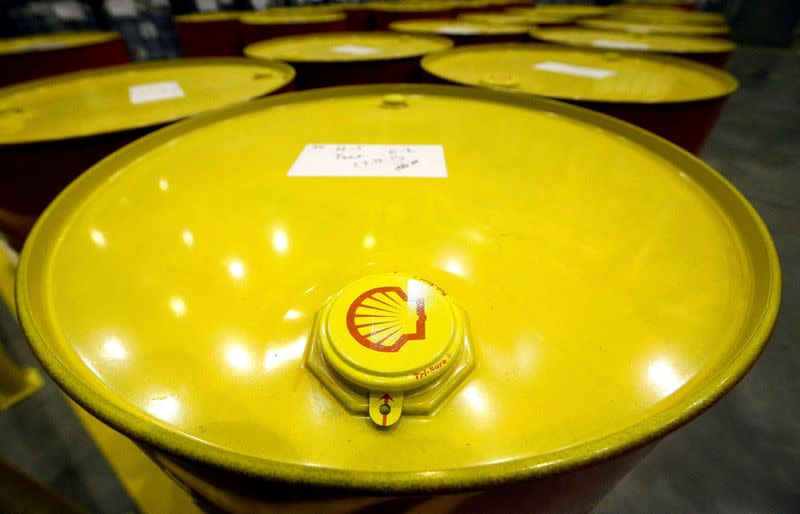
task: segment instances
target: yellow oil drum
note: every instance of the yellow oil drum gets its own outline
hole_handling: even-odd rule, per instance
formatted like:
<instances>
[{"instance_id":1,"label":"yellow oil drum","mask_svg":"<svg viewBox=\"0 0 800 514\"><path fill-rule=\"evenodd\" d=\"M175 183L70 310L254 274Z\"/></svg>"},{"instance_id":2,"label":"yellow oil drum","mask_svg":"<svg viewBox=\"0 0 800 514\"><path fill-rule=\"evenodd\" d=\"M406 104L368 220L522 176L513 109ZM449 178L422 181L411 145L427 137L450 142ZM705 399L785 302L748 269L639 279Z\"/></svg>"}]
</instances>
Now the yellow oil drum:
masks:
<instances>
[{"instance_id":1,"label":"yellow oil drum","mask_svg":"<svg viewBox=\"0 0 800 514\"><path fill-rule=\"evenodd\" d=\"M245 48L245 55L259 59L275 59L288 62L297 70L296 87L302 89L354 84L405 82L416 82L421 79L420 60L426 54L451 48L453 44L450 39L439 36L411 35L388 32L350 32L342 34L317 34L279 38L252 44Z\"/></svg>"},{"instance_id":2,"label":"yellow oil drum","mask_svg":"<svg viewBox=\"0 0 800 514\"><path fill-rule=\"evenodd\" d=\"M545 15L563 17L568 17L574 19L587 19L605 17L609 12L606 7L587 5L561 5L555 4L553 5L545 5L534 7L526 7L510 8L506 10L507 14L532 16Z\"/></svg>"},{"instance_id":3,"label":"yellow oil drum","mask_svg":"<svg viewBox=\"0 0 800 514\"><path fill-rule=\"evenodd\" d=\"M119 34L112 32L73 32L4 39L0 39L0 87L21 82L69 72L128 63L128 55Z\"/></svg>"},{"instance_id":4,"label":"yellow oil drum","mask_svg":"<svg viewBox=\"0 0 800 514\"><path fill-rule=\"evenodd\" d=\"M268 10L243 16L239 19L243 27L243 35L246 44L250 44L258 41L295 35L329 32L343 32L347 30L347 17L344 13L329 11L314 11L300 12Z\"/></svg>"},{"instance_id":5,"label":"yellow oil drum","mask_svg":"<svg viewBox=\"0 0 800 514\"><path fill-rule=\"evenodd\" d=\"M173 17L174 23L184 55L190 57L240 56L243 45L242 28L238 20L245 12L229 11L222 12L210 12L186 14Z\"/></svg>"},{"instance_id":6,"label":"yellow oil drum","mask_svg":"<svg viewBox=\"0 0 800 514\"><path fill-rule=\"evenodd\" d=\"M666 54L689 59L723 69L737 46L731 41L719 38L693 37L675 36L606 31L577 28L541 28L530 31L531 38L544 42L580 47L599 48L614 51L627 51Z\"/></svg>"},{"instance_id":7,"label":"yellow oil drum","mask_svg":"<svg viewBox=\"0 0 800 514\"><path fill-rule=\"evenodd\" d=\"M727 99L738 87L737 79L725 71L684 59L635 53L529 43L503 44L462 47L428 56L422 60L422 67L429 76L442 81L509 91L525 95L537 95L571 102L624 120L651 131L694 153L698 153L714 125Z\"/></svg>"},{"instance_id":8,"label":"yellow oil drum","mask_svg":"<svg viewBox=\"0 0 800 514\"><path fill-rule=\"evenodd\" d=\"M458 18L467 21L479 23L505 25L505 24L514 25L541 26L556 27L574 25L575 18L568 16L542 13L534 10L527 14L487 13L461 14Z\"/></svg>"},{"instance_id":9,"label":"yellow oil drum","mask_svg":"<svg viewBox=\"0 0 800 514\"><path fill-rule=\"evenodd\" d=\"M93 415L139 443L200 498L225 512L434 512L438 513L585 512L661 437L694 418L732 388L759 357L774 323L780 298L780 266L770 235L752 206L728 181L696 157L634 126L569 104L476 88L413 84L351 87L290 93L207 113L149 135L99 163L68 187L41 217L21 253L15 297L22 326L44 368L66 392Z\"/></svg>"},{"instance_id":10,"label":"yellow oil drum","mask_svg":"<svg viewBox=\"0 0 800 514\"><path fill-rule=\"evenodd\" d=\"M443 20L437 19L423 20L407 20L390 23L391 31L407 34L438 35L448 37L456 45L509 42L515 42L526 40L529 31L529 27L517 25L488 24L459 20Z\"/></svg>"},{"instance_id":11,"label":"yellow oil drum","mask_svg":"<svg viewBox=\"0 0 800 514\"><path fill-rule=\"evenodd\" d=\"M445 1L438 2L388 2L372 4L371 8L373 12L374 22L374 26L376 30L388 30L390 23L397 21L415 19L446 18L454 18L457 13L452 4Z\"/></svg>"},{"instance_id":12,"label":"yellow oil drum","mask_svg":"<svg viewBox=\"0 0 800 514\"><path fill-rule=\"evenodd\" d=\"M0 232L5 232L14 246L19 248L35 219L62 189L89 167L115 150L143 135L177 120L205 111L290 88L295 71L286 64L240 58L217 58L213 59L190 59L126 65L63 75L0 89Z\"/></svg>"},{"instance_id":13,"label":"yellow oil drum","mask_svg":"<svg viewBox=\"0 0 800 514\"><path fill-rule=\"evenodd\" d=\"M707 37L717 37L726 35L729 31L728 27L724 25L671 24L663 23L653 23L637 22L615 19L590 19L588 20L579 20L578 25L590 29L610 31L619 31L633 33L684 36Z\"/></svg>"}]
</instances>

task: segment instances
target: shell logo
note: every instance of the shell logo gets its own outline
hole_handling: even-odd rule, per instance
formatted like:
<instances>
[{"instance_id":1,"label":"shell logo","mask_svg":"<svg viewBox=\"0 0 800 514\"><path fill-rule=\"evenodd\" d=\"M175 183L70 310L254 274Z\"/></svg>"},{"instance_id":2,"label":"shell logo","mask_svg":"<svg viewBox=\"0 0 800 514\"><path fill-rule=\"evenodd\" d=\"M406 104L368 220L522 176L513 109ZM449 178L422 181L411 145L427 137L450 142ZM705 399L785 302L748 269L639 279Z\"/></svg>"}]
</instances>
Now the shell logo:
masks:
<instances>
[{"instance_id":1,"label":"shell logo","mask_svg":"<svg viewBox=\"0 0 800 514\"><path fill-rule=\"evenodd\" d=\"M386 286L368 290L357 297L349 307L346 318L347 327L352 337L360 344L370 349L383 352L398 352L407 341L425 339L426 316L424 298L415 298L413 303L409 303L408 296L402 288L395 286Z\"/></svg>"}]
</instances>

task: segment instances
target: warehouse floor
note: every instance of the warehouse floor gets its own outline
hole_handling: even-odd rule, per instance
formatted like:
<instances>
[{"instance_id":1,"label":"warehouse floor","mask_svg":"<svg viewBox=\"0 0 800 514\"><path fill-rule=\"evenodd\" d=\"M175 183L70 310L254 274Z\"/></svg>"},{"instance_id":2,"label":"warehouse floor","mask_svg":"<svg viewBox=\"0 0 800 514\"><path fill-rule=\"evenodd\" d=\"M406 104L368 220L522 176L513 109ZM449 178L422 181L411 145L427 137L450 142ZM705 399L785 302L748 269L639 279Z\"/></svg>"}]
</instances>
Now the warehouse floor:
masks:
<instances>
[{"instance_id":1,"label":"warehouse floor","mask_svg":"<svg viewBox=\"0 0 800 514\"><path fill-rule=\"evenodd\" d=\"M800 344L800 242L800 53L762 48L739 48L728 68L741 80L741 88L729 102L702 156L746 195L764 219L774 237L782 263L784 287L782 309L770 344L750 374L725 398L698 419L668 437L596 508L599 513L723 512L728 513L797 512L800 505ZM186 512L185 497L173 502L156 498L141 502L146 487L134 487L142 477L117 477L80 420L49 380L44 390L6 412L0 412L0 455L93 513L137 513L137 502L144 512ZM0 307L0 340L16 360L32 366L35 362L10 314Z\"/></svg>"}]
</instances>

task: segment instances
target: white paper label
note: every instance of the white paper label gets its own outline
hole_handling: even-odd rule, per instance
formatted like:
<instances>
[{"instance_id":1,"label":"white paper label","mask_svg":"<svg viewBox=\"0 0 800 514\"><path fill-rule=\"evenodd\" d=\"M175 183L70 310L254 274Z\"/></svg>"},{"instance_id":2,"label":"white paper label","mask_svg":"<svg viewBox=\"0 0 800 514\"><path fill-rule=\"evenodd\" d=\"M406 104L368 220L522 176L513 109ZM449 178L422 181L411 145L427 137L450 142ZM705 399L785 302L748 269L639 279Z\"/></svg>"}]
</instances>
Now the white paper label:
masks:
<instances>
[{"instance_id":1,"label":"white paper label","mask_svg":"<svg viewBox=\"0 0 800 514\"><path fill-rule=\"evenodd\" d=\"M195 3L196 7L199 12L214 12L219 10L216 0L196 0Z\"/></svg>"},{"instance_id":2,"label":"white paper label","mask_svg":"<svg viewBox=\"0 0 800 514\"><path fill-rule=\"evenodd\" d=\"M535 70L545 71L595 79L603 79L615 75L615 71L574 65L550 61L546 61L532 65Z\"/></svg>"},{"instance_id":3,"label":"white paper label","mask_svg":"<svg viewBox=\"0 0 800 514\"><path fill-rule=\"evenodd\" d=\"M86 14L81 4L77 2L59 2L52 5L54 15L59 19L67 21L70 20L86 20Z\"/></svg>"},{"instance_id":4,"label":"white paper label","mask_svg":"<svg viewBox=\"0 0 800 514\"><path fill-rule=\"evenodd\" d=\"M333 52L349 54L354 55L370 55L378 53L379 49L371 47L356 45L341 45L330 48Z\"/></svg>"},{"instance_id":5,"label":"white paper label","mask_svg":"<svg viewBox=\"0 0 800 514\"><path fill-rule=\"evenodd\" d=\"M467 35L479 33L480 31L479 29L470 27L454 26L444 26L439 28L438 32L443 34L462 35Z\"/></svg>"},{"instance_id":6,"label":"white paper label","mask_svg":"<svg viewBox=\"0 0 800 514\"><path fill-rule=\"evenodd\" d=\"M166 81L163 82L144 84L132 86L129 87L129 95L131 104L139 104L160 101L177 98L182 98L186 95L177 81Z\"/></svg>"},{"instance_id":7,"label":"white paper label","mask_svg":"<svg viewBox=\"0 0 800 514\"><path fill-rule=\"evenodd\" d=\"M612 40L598 39L591 42L592 46L602 48L633 50L646 50L650 48L649 44L628 41Z\"/></svg>"},{"instance_id":8,"label":"white paper label","mask_svg":"<svg viewBox=\"0 0 800 514\"><path fill-rule=\"evenodd\" d=\"M385 145L363 144L308 144L304 148L288 172L289 177L348 177L447 178L447 170L442 145Z\"/></svg>"},{"instance_id":9,"label":"white paper label","mask_svg":"<svg viewBox=\"0 0 800 514\"><path fill-rule=\"evenodd\" d=\"M105 3L105 8L112 17L117 18L128 18L137 16L137 6L133 0L107 0Z\"/></svg>"}]
</instances>

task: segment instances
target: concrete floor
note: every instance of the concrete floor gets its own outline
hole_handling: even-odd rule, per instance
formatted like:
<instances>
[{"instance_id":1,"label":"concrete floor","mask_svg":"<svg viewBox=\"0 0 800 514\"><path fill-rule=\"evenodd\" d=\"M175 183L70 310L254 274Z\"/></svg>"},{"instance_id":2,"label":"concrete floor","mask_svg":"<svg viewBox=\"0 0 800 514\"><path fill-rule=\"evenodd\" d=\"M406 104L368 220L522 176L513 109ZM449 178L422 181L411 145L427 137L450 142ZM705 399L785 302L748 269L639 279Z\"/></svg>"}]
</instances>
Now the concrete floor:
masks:
<instances>
[{"instance_id":1,"label":"concrete floor","mask_svg":"<svg viewBox=\"0 0 800 514\"><path fill-rule=\"evenodd\" d=\"M678 512L781 513L800 512L800 345L795 344L800 337L800 144L800 55L784 50L739 48L728 68L740 79L742 87L728 104L702 157L732 181L753 203L772 232L783 266L784 293L781 313L770 344L752 371L731 393L702 416L666 438L595 510L599 513L674 513ZM138 510L54 386L49 380L45 390L9 411L0 413L0 455L94 513L132 513ZM15 358L29 365L35 362L9 313L0 311L0 337Z\"/></svg>"}]
</instances>

